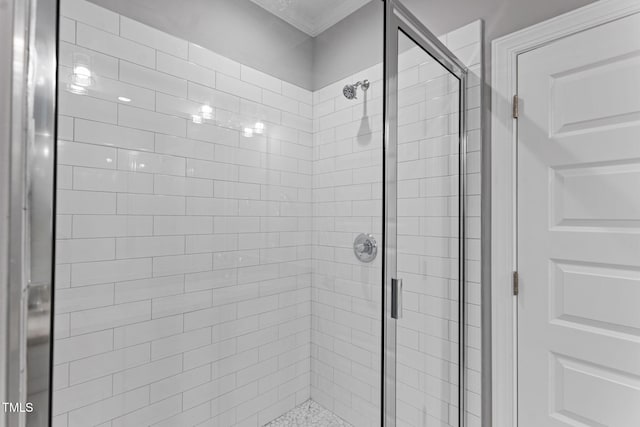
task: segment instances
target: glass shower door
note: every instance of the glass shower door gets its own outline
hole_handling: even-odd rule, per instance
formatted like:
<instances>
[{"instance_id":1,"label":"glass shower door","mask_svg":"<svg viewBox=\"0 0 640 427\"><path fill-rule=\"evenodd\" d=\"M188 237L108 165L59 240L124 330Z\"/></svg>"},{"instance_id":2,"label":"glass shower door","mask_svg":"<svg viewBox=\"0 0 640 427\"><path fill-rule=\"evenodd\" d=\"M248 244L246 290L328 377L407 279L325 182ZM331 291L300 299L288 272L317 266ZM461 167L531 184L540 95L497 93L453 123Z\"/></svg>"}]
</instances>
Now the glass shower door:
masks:
<instances>
[{"instance_id":1,"label":"glass shower door","mask_svg":"<svg viewBox=\"0 0 640 427\"><path fill-rule=\"evenodd\" d=\"M394 1L387 3L386 47L385 172L386 247L385 276L385 426L463 426L464 403L463 396L464 338L464 310L459 310L464 301L464 205L461 195L465 193L460 178L464 172L464 112L464 88L466 68L405 9Z\"/></svg>"}]
</instances>

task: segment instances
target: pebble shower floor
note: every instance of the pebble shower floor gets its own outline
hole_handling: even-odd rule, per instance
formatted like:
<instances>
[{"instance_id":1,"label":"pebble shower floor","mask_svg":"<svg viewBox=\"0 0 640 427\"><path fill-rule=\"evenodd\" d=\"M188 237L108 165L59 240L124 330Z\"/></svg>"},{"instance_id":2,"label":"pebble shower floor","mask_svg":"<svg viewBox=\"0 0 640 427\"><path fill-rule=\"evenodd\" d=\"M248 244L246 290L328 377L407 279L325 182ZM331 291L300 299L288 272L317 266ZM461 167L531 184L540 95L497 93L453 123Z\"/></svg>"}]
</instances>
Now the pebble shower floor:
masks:
<instances>
[{"instance_id":1,"label":"pebble shower floor","mask_svg":"<svg viewBox=\"0 0 640 427\"><path fill-rule=\"evenodd\" d=\"M350 424L312 400L310 399L299 405L288 412L267 424L263 427L352 427Z\"/></svg>"}]
</instances>

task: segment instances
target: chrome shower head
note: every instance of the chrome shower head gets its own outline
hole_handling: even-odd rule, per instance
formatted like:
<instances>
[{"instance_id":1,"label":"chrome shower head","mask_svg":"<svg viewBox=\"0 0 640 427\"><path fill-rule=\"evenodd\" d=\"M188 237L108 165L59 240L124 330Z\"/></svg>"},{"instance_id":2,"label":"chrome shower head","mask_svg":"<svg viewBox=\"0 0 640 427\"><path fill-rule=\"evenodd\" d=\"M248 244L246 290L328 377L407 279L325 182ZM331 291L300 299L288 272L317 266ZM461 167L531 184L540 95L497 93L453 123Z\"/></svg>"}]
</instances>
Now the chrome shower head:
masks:
<instances>
[{"instance_id":1,"label":"chrome shower head","mask_svg":"<svg viewBox=\"0 0 640 427\"><path fill-rule=\"evenodd\" d=\"M365 91L369 88L370 84L368 80L359 81L354 84L348 84L344 86L343 90L343 94L348 100L357 99L357 90L358 86L361 86L363 91Z\"/></svg>"},{"instance_id":2,"label":"chrome shower head","mask_svg":"<svg viewBox=\"0 0 640 427\"><path fill-rule=\"evenodd\" d=\"M343 94L347 99L351 100L355 98L356 98L356 88L354 85L348 84L344 86L343 90Z\"/></svg>"}]
</instances>

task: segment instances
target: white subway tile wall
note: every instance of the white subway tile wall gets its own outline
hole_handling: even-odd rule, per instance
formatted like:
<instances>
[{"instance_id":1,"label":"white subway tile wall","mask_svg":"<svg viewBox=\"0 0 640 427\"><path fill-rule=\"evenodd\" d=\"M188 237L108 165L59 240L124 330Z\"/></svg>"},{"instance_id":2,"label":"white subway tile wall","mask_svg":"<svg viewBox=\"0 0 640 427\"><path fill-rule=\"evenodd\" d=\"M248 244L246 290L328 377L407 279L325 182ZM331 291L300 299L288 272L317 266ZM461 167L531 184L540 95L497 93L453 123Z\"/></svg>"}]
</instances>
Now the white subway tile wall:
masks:
<instances>
[{"instance_id":1,"label":"white subway tile wall","mask_svg":"<svg viewBox=\"0 0 640 427\"><path fill-rule=\"evenodd\" d=\"M313 203L312 361L311 397L355 426L369 427L380 424L381 257L370 264L363 264L356 260L352 250L353 240L360 232L371 233L380 240L382 235L382 68L379 64L314 92ZM445 76L444 70L416 46L399 55L399 97L398 274L405 282L404 317L398 324L397 416L399 426L458 426L457 405L457 276L458 120L457 85ZM480 427L480 90L481 72L480 61L482 28L479 20L440 38L469 66L468 109L467 201L468 205L467 239L468 303L467 372L468 426ZM347 101L342 94L343 85L369 79L372 85L366 93L358 92L358 100Z\"/></svg>"},{"instance_id":2,"label":"white subway tile wall","mask_svg":"<svg viewBox=\"0 0 640 427\"><path fill-rule=\"evenodd\" d=\"M373 262L366 264L359 261L353 253L353 241L359 233L371 233L382 244L382 66L377 65L314 92L313 199L313 244L312 329L312 359L311 396L316 401L356 427L380 426L381 368L381 250ZM368 78L371 84L367 92L358 91L357 99L349 101L342 94L343 85Z\"/></svg>"},{"instance_id":3,"label":"white subway tile wall","mask_svg":"<svg viewBox=\"0 0 640 427\"><path fill-rule=\"evenodd\" d=\"M56 302L54 425L67 427L118 426L262 425L310 398L310 365L312 93L82 0L63 0L62 11L58 161L59 167ZM68 90L78 60L91 70L92 83L82 95Z\"/></svg>"},{"instance_id":4,"label":"white subway tile wall","mask_svg":"<svg viewBox=\"0 0 640 427\"><path fill-rule=\"evenodd\" d=\"M382 239L382 68L379 64L313 93L82 0L62 1L59 118L54 422L54 426L262 426L311 397L356 427L379 426L381 343L381 255L371 265L358 262L352 252L353 238L363 231ZM406 317L417 321L399 329L399 349L412 357L398 367L400 422L404 427L433 422L455 426L456 323L454 277L430 272L436 259L451 255L455 237L455 157L449 136L456 122L450 82L433 74L437 69L410 50L401 56L403 90L401 124L399 207L420 213L408 218L399 238L411 253L403 273L418 284L408 287ZM468 372L469 426L479 426L480 404L479 194L480 190L480 23L475 23L441 38L472 67L469 94L469 204L468 237L469 303ZM83 96L67 90L77 59L88 56L93 82ZM342 97L342 85L364 79L372 81L369 91L351 102ZM437 211L432 199L450 197ZM429 265L429 272L412 269L414 265ZM443 290L439 295L415 286Z\"/></svg>"}]
</instances>

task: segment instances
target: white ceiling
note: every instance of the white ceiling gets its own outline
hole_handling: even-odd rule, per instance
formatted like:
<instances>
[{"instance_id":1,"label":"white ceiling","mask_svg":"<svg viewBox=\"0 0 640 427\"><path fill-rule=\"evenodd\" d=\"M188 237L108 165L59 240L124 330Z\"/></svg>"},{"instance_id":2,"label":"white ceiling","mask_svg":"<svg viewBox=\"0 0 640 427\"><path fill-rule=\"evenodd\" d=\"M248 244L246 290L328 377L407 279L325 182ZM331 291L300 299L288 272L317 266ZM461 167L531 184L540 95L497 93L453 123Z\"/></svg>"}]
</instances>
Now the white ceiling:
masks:
<instances>
[{"instance_id":1,"label":"white ceiling","mask_svg":"<svg viewBox=\"0 0 640 427\"><path fill-rule=\"evenodd\" d=\"M321 33L355 11L371 1L372 0L250 0L295 27L313 37Z\"/></svg>"}]
</instances>

